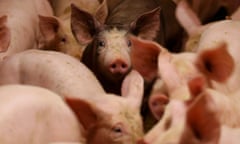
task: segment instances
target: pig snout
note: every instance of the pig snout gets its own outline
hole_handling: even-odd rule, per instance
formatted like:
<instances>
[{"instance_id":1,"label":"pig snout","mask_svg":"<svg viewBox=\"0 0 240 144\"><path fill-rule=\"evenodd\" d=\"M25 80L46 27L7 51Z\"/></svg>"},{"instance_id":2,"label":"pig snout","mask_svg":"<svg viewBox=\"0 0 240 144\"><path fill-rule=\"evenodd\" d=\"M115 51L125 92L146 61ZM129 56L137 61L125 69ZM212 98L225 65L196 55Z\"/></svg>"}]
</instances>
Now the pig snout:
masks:
<instances>
[{"instance_id":1,"label":"pig snout","mask_svg":"<svg viewBox=\"0 0 240 144\"><path fill-rule=\"evenodd\" d=\"M149 144L149 142L147 142L143 139L139 139L141 140L138 140L136 144Z\"/></svg>"},{"instance_id":2,"label":"pig snout","mask_svg":"<svg viewBox=\"0 0 240 144\"><path fill-rule=\"evenodd\" d=\"M116 74L124 74L128 72L129 70L129 64L127 64L124 60L118 59L114 61L109 65L109 69L111 73Z\"/></svg>"}]
</instances>

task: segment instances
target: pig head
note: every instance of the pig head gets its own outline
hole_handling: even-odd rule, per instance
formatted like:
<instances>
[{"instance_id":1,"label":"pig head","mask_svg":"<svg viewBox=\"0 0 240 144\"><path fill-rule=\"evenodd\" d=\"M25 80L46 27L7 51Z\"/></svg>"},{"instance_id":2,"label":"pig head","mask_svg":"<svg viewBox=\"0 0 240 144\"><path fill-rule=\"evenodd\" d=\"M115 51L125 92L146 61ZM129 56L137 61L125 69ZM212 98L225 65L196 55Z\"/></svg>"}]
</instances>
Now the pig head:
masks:
<instances>
[{"instance_id":1,"label":"pig head","mask_svg":"<svg viewBox=\"0 0 240 144\"><path fill-rule=\"evenodd\" d=\"M85 49L86 45L82 44L79 44L74 37L72 32L71 29L70 23L71 19L70 2L64 1L52 1L54 10L57 17L51 16L44 16L40 15L39 18L39 23L40 31L43 37L43 39L41 43L40 49L49 50L59 51L70 55L80 60L82 57L83 50ZM73 1L76 5L80 6L85 9L89 11L94 15L98 14L99 13L103 13L100 11L106 11L106 7L105 9L106 4L106 0L102 0L100 4L99 5L98 1L94 2L82 1Z\"/></svg>"},{"instance_id":2,"label":"pig head","mask_svg":"<svg viewBox=\"0 0 240 144\"><path fill-rule=\"evenodd\" d=\"M122 24L120 25L104 25L105 20L107 16L106 10L103 10L97 13L95 17L92 15L72 5L72 12L71 25L73 33L75 37L80 44L86 44L88 45L83 54L82 61L85 64L93 71L104 87L106 91L116 93L120 93L120 86L123 79L130 70L131 70L132 66L130 55L131 51L131 41L129 40L129 36L131 33L144 38L151 39L155 38L157 32L159 28L159 8L153 10L149 12L143 14L130 24L130 26Z\"/></svg>"},{"instance_id":3,"label":"pig head","mask_svg":"<svg viewBox=\"0 0 240 144\"><path fill-rule=\"evenodd\" d=\"M197 50L198 55L198 59L196 63L200 71L208 78L210 86L211 87L227 95L238 90L238 84L240 79L239 74L239 59L238 52L239 42L237 38L240 34L237 30L240 25L239 21L229 20L225 20L213 24L202 33Z\"/></svg>"},{"instance_id":4,"label":"pig head","mask_svg":"<svg viewBox=\"0 0 240 144\"><path fill-rule=\"evenodd\" d=\"M65 20L52 16L43 16L39 15L39 23L40 31L43 37L43 39L41 43L40 49L49 50L59 51L67 54L77 58L77 59L81 59L83 51L83 47L85 46L79 46L79 45L73 36L73 35L70 28L70 20Z\"/></svg>"}]
</instances>

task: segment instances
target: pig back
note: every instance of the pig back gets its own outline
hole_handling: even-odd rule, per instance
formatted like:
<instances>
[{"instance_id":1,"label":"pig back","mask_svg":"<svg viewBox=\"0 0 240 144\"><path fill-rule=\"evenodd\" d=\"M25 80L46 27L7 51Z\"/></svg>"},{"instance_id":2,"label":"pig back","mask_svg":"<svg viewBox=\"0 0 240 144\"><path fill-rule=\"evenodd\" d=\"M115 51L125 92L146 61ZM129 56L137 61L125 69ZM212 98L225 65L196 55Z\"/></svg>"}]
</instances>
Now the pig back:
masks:
<instances>
[{"instance_id":1,"label":"pig back","mask_svg":"<svg viewBox=\"0 0 240 144\"><path fill-rule=\"evenodd\" d=\"M0 114L1 112L0 125L1 126L0 135L1 143L12 143L10 144L29 143L34 144L47 143L55 141L80 141L80 126L75 116L68 106L64 102L59 96L50 91L46 89L41 88L32 86L14 85L9 85L5 86L0 86Z\"/></svg>"},{"instance_id":2,"label":"pig back","mask_svg":"<svg viewBox=\"0 0 240 144\"><path fill-rule=\"evenodd\" d=\"M3 60L0 66L0 72L1 76L0 80L0 84L15 83L28 84L35 85L47 88L52 90L56 92L62 96L66 96L86 98L94 96L97 94L101 94L105 93L98 81L89 69L88 69L80 62L76 59L72 57L62 53L58 52L45 51L37 50L27 50L29 51L22 52L14 55Z\"/></svg>"}]
</instances>

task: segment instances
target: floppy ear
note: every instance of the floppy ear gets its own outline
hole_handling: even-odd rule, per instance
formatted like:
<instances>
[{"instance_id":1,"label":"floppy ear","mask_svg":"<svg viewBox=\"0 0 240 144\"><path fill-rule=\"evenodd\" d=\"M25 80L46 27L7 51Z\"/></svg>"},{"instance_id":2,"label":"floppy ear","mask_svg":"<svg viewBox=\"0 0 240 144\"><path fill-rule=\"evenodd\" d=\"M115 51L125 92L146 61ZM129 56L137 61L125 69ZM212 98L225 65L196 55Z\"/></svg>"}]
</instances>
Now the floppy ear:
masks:
<instances>
[{"instance_id":1,"label":"floppy ear","mask_svg":"<svg viewBox=\"0 0 240 144\"><path fill-rule=\"evenodd\" d=\"M130 102L134 109L138 110L139 112L142 103L144 87L144 82L142 77L137 71L133 70L125 77L125 78L122 84L121 93L122 96L127 98Z\"/></svg>"},{"instance_id":2,"label":"floppy ear","mask_svg":"<svg viewBox=\"0 0 240 144\"><path fill-rule=\"evenodd\" d=\"M107 0L100 0L100 4L101 3L98 8L95 14L96 19L103 25L105 22L108 15L108 13Z\"/></svg>"},{"instance_id":3,"label":"floppy ear","mask_svg":"<svg viewBox=\"0 0 240 144\"><path fill-rule=\"evenodd\" d=\"M130 36L130 38L132 45L131 54L130 52L133 69L137 70L143 77L147 82L151 82L153 79L157 77L158 73L158 56L162 49L163 49L161 46L154 42L148 40L144 40L136 37L134 36Z\"/></svg>"},{"instance_id":4,"label":"floppy ear","mask_svg":"<svg viewBox=\"0 0 240 144\"><path fill-rule=\"evenodd\" d=\"M56 36L60 26L60 23L58 19L54 17L50 17L44 16L39 15L39 23L40 31L44 37L46 41L50 41L54 40Z\"/></svg>"},{"instance_id":5,"label":"floppy ear","mask_svg":"<svg viewBox=\"0 0 240 144\"><path fill-rule=\"evenodd\" d=\"M218 143L218 141L220 137L220 128L221 126L219 121L216 115L217 113L217 109L213 106L212 105L213 102L207 93L206 94L204 93L197 97L194 101L190 106L187 113L187 123L190 127L195 137L201 142L205 142L210 143L210 142L214 143Z\"/></svg>"},{"instance_id":6,"label":"floppy ear","mask_svg":"<svg viewBox=\"0 0 240 144\"><path fill-rule=\"evenodd\" d=\"M10 43L11 38L10 35L10 31L8 27L6 26L7 20L7 16L5 15L3 16L1 16L0 19L0 52L4 52L7 51Z\"/></svg>"},{"instance_id":7,"label":"floppy ear","mask_svg":"<svg viewBox=\"0 0 240 144\"><path fill-rule=\"evenodd\" d=\"M81 44L85 45L90 43L93 39L93 37L97 32L100 27L100 22L99 22L89 13L82 10L78 8L73 4L71 4L71 27L73 34L78 42Z\"/></svg>"},{"instance_id":8,"label":"floppy ear","mask_svg":"<svg viewBox=\"0 0 240 144\"><path fill-rule=\"evenodd\" d=\"M134 21L130 24L130 31L135 35L142 38L151 40L155 39L159 30L160 26L160 7L158 7L151 11L145 13L139 17Z\"/></svg>"},{"instance_id":9,"label":"floppy ear","mask_svg":"<svg viewBox=\"0 0 240 144\"><path fill-rule=\"evenodd\" d=\"M85 129L85 130L89 130L93 125L97 123L99 114L94 107L94 106L87 102L83 100L75 98L65 98L65 100L66 102L73 111Z\"/></svg>"},{"instance_id":10,"label":"floppy ear","mask_svg":"<svg viewBox=\"0 0 240 144\"><path fill-rule=\"evenodd\" d=\"M227 49L227 44L225 43L220 43L216 48L212 48L208 50L206 50L200 53L197 60L196 65L200 71L206 75L209 78L219 82L225 82L231 75L234 69L234 61L232 57L229 53Z\"/></svg>"}]
</instances>

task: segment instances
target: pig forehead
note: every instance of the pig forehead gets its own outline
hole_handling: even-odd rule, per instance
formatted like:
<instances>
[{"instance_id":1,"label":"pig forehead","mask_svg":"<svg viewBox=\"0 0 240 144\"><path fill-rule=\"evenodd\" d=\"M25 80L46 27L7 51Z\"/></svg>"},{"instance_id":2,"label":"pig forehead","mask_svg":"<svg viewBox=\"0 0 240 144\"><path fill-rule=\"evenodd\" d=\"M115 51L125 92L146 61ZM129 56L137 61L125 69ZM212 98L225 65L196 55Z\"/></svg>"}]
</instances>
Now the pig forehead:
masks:
<instances>
[{"instance_id":1,"label":"pig forehead","mask_svg":"<svg viewBox=\"0 0 240 144\"><path fill-rule=\"evenodd\" d=\"M118 116L120 114L126 116L128 116L125 114L129 113L127 114L135 114L136 112L132 107L130 101L126 98L121 96L117 96L112 94L107 94L110 96L107 96L104 100L103 98L101 104L100 104L102 109L106 112L110 114L116 114L117 112Z\"/></svg>"},{"instance_id":2,"label":"pig forehead","mask_svg":"<svg viewBox=\"0 0 240 144\"><path fill-rule=\"evenodd\" d=\"M111 28L111 29L103 31L101 34L101 37L105 39L109 42L124 42L122 41L126 42L127 36L127 31L123 29Z\"/></svg>"}]
</instances>

